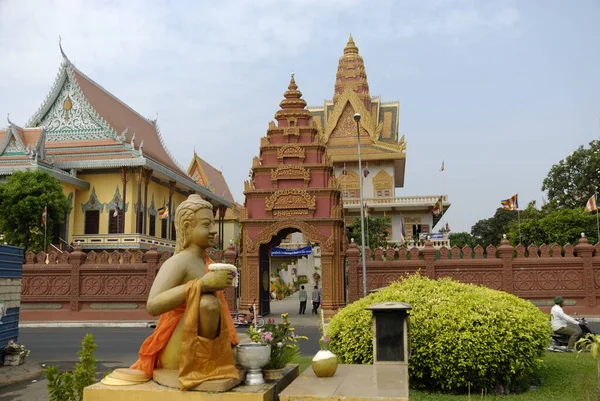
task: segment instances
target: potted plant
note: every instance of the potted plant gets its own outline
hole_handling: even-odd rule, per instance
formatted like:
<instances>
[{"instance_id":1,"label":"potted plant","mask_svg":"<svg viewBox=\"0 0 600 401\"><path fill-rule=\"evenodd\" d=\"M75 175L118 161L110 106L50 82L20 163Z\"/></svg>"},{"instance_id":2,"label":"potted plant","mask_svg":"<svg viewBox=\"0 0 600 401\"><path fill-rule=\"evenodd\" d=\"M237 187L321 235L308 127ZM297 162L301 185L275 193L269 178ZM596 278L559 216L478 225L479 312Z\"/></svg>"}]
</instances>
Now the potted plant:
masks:
<instances>
[{"instance_id":1,"label":"potted plant","mask_svg":"<svg viewBox=\"0 0 600 401\"><path fill-rule=\"evenodd\" d=\"M287 364L295 360L299 353L300 349L298 344L299 340L306 340L307 337L295 335L294 329L288 319L288 313L281 315L283 323L276 324L274 320L270 320L260 329L256 329L251 326L248 331L249 337L256 343L269 344L271 351L269 361L263 368L263 375L266 380L280 380L283 376L283 370Z\"/></svg>"},{"instance_id":2,"label":"potted plant","mask_svg":"<svg viewBox=\"0 0 600 401\"><path fill-rule=\"evenodd\" d=\"M313 371L317 377L332 377L336 373L338 365L337 357L330 350L330 340L326 333L326 326L323 311L321 308L321 319L319 327L321 336L319 340L320 350L312 360L312 367Z\"/></svg>"},{"instance_id":3,"label":"potted plant","mask_svg":"<svg viewBox=\"0 0 600 401\"><path fill-rule=\"evenodd\" d=\"M4 349L5 356L4 363L5 366L17 366L23 364L25 360L30 353L30 350L26 349L25 346L17 343L12 340L11 339Z\"/></svg>"}]
</instances>

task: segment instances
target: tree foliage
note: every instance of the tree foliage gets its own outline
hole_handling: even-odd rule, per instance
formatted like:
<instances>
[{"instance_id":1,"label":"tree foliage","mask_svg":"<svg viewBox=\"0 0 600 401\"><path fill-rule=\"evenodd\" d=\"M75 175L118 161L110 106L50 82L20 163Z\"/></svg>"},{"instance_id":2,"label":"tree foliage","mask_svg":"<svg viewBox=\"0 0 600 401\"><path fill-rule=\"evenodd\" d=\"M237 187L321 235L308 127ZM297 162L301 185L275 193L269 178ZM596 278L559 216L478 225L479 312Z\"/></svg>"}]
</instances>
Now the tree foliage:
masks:
<instances>
[{"instance_id":1,"label":"tree foliage","mask_svg":"<svg viewBox=\"0 0 600 401\"><path fill-rule=\"evenodd\" d=\"M365 245L372 249L380 247L386 247L389 234L389 230L391 226L391 221L389 217L369 217L365 217L364 230L365 228ZM347 227L347 234L349 243L353 238L359 246L362 245L361 236L361 223L360 218L356 218L351 226Z\"/></svg>"},{"instance_id":2,"label":"tree foliage","mask_svg":"<svg viewBox=\"0 0 600 401\"><path fill-rule=\"evenodd\" d=\"M478 244L477 240L474 236L467 232L457 232L455 233L449 233L448 237L451 246L456 246L462 249L466 244L473 248Z\"/></svg>"},{"instance_id":3,"label":"tree foliage","mask_svg":"<svg viewBox=\"0 0 600 401\"><path fill-rule=\"evenodd\" d=\"M44 230L41 219L44 208L47 204L47 243L52 244L54 229L64 222L65 214L69 209L69 204L57 179L41 171L29 171L15 171L4 183L0 184L0 232L4 234L5 241L11 245L22 247L26 250L42 250L44 242Z\"/></svg>"},{"instance_id":4,"label":"tree foliage","mask_svg":"<svg viewBox=\"0 0 600 401\"><path fill-rule=\"evenodd\" d=\"M596 189L600 187L600 141L595 140L589 143L589 147L580 146L577 150L558 163L552 166L547 176L543 181L542 190L548 192L548 200L551 206L555 208L577 208L583 206L592 195Z\"/></svg>"},{"instance_id":5,"label":"tree foliage","mask_svg":"<svg viewBox=\"0 0 600 401\"><path fill-rule=\"evenodd\" d=\"M583 233L587 236L590 243L594 243L598 240L597 235L597 227L595 214L585 214L582 207L576 208L564 208L545 211L541 211L535 208L535 205L531 205L528 209L521 213L521 243L525 246L532 244L538 245L559 243L559 245L572 244L576 244ZM510 224L507 234L509 240L514 245L519 244L519 232L517 224L514 222Z\"/></svg>"},{"instance_id":6,"label":"tree foliage","mask_svg":"<svg viewBox=\"0 0 600 401\"><path fill-rule=\"evenodd\" d=\"M493 217L486 219L479 220L472 228L471 231L472 236L476 239L477 243L485 247L490 244L497 246L503 238L503 234L506 234L510 223L518 219L517 211L508 211L498 207Z\"/></svg>"}]
</instances>

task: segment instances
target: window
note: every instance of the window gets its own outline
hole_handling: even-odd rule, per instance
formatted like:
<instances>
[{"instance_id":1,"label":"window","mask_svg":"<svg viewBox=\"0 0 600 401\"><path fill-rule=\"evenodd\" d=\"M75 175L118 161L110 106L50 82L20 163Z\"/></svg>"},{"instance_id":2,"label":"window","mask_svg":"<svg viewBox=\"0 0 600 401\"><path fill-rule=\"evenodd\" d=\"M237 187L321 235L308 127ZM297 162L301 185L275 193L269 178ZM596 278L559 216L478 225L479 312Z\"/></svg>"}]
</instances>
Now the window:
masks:
<instances>
[{"instance_id":1,"label":"window","mask_svg":"<svg viewBox=\"0 0 600 401\"><path fill-rule=\"evenodd\" d=\"M85 212L85 223L84 234L99 234L99 217L100 213L99 210L89 210Z\"/></svg>"},{"instance_id":2,"label":"window","mask_svg":"<svg viewBox=\"0 0 600 401\"><path fill-rule=\"evenodd\" d=\"M156 236L156 216L152 215L150 215L149 218L149 235L152 236Z\"/></svg>"},{"instance_id":3,"label":"window","mask_svg":"<svg viewBox=\"0 0 600 401\"><path fill-rule=\"evenodd\" d=\"M167 239L167 219L161 219L161 238Z\"/></svg>"},{"instance_id":4,"label":"window","mask_svg":"<svg viewBox=\"0 0 600 401\"><path fill-rule=\"evenodd\" d=\"M390 189L382 189L380 190L376 190L376 197L390 197L392 196L391 191Z\"/></svg>"},{"instance_id":5,"label":"window","mask_svg":"<svg viewBox=\"0 0 600 401\"><path fill-rule=\"evenodd\" d=\"M342 191L342 197L345 198L358 198L360 197L360 193L359 189L355 189L353 190L348 190Z\"/></svg>"},{"instance_id":6,"label":"window","mask_svg":"<svg viewBox=\"0 0 600 401\"><path fill-rule=\"evenodd\" d=\"M138 218L137 220L138 228L137 232L140 233L144 233L143 230L144 216L145 214L143 210L138 212Z\"/></svg>"},{"instance_id":7,"label":"window","mask_svg":"<svg viewBox=\"0 0 600 401\"><path fill-rule=\"evenodd\" d=\"M123 210L119 210L115 217L115 210L109 210L109 227L108 234L123 233L124 231L124 219L125 215Z\"/></svg>"}]
</instances>

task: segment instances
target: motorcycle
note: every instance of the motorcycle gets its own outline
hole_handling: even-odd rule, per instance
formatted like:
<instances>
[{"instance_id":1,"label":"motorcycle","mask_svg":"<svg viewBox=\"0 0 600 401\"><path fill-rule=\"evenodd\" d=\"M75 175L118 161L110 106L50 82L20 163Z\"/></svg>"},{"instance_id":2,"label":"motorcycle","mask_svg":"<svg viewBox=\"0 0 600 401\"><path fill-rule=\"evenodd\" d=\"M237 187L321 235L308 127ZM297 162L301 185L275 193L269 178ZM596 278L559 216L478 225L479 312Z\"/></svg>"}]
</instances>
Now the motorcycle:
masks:
<instances>
[{"instance_id":1,"label":"motorcycle","mask_svg":"<svg viewBox=\"0 0 600 401\"><path fill-rule=\"evenodd\" d=\"M568 348L567 348L570 336L554 332L551 335L551 342L548 351L555 352L568 352ZM579 325L581 332L579 339L584 338L589 334L595 334L589 327L585 318L581 317L583 318L575 319L580 323Z\"/></svg>"},{"instance_id":2,"label":"motorcycle","mask_svg":"<svg viewBox=\"0 0 600 401\"><path fill-rule=\"evenodd\" d=\"M246 327L252 324L256 328L261 328L265 325L265 321L262 316L258 315L254 318L251 313L250 319L247 319L247 314L240 312L231 313L234 325L234 327Z\"/></svg>"}]
</instances>

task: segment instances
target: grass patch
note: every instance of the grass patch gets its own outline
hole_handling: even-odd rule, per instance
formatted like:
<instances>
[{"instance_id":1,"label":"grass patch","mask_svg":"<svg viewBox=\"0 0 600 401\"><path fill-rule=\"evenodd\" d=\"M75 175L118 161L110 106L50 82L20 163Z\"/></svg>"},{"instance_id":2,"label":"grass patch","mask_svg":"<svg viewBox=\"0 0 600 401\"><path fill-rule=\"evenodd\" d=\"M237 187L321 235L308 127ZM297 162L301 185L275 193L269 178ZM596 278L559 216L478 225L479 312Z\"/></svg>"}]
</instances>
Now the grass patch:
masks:
<instances>
[{"instance_id":1,"label":"grass patch","mask_svg":"<svg viewBox=\"0 0 600 401\"><path fill-rule=\"evenodd\" d=\"M299 369L300 373L301 373L310 366L311 366L313 356L298 356L294 362L295 363L299 364Z\"/></svg>"},{"instance_id":2,"label":"grass patch","mask_svg":"<svg viewBox=\"0 0 600 401\"><path fill-rule=\"evenodd\" d=\"M588 354L552 353L545 353L544 364L540 372L542 383L537 389L518 394L512 394L507 397L503 396L488 395L486 400L537 401L593 401L598 400L597 385L597 362ZM410 390L410 401L467 401L467 395L450 395L431 393L424 391ZM302 356L296 359L295 363L299 363L300 373L311 365L312 357ZM471 401L481 401L481 394L472 394Z\"/></svg>"}]
</instances>

